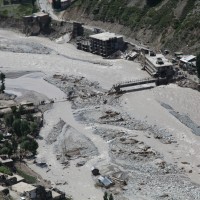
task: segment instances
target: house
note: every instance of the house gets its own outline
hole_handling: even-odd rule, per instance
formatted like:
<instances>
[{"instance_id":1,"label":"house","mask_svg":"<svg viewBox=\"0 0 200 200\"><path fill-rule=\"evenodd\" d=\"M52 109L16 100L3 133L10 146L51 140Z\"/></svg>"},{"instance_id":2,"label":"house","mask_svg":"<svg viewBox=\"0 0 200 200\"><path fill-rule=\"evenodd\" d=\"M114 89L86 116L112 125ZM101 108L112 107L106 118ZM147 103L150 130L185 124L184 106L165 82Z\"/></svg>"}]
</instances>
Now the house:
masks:
<instances>
[{"instance_id":1,"label":"house","mask_svg":"<svg viewBox=\"0 0 200 200\"><path fill-rule=\"evenodd\" d=\"M112 180L111 180L107 177L99 176L98 180L100 184L102 184L105 188L109 188L110 186L114 185L114 181L113 183Z\"/></svg>"},{"instance_id":2,"label":"house","mask_svg":"<svg viewBox=\"0 0 200 200\"><path fill-rule=\"evenodd\" d=\"M0 193L4 195L8 195L9 193L9 192L8 188L4 187L0 185Z\"/></svg>"},{"instance_id":3,"label":"house","mask_svg":"<svg viewBox=\"0 0 200 200\"><path fill-rule=\"evenodd\" d=\"M4 116L6 114L12 113L12 109L10 107L6 107L4 108L0 108L0 117Z\"/></svg>"},{"instance_id":4,"label":"house","mask_svg":"<svg viewBox=\"0 0 200 200\"><path fill-rule=\"evenodd\" d=\"M173 64L161 54L155 54L155 53L150 51L149 54L145 54L144 57L144 69L153 77L159 77L163 78L168 77L173 75Z\"/></svg>"},{"instance_id":5,"label":"house","mask_svg":"<svg viewBox=\"0 0 200 200\"><path fill-rule=\"evenodd\" d=\"M8 157L8 155L0 155L0 164L8 167L12 167L13 165L13 160Z\"/></svg>"},{"instance_id":6,"label":"house","mask_svg":"<svg viewBox=\"0 0 200 200\"><path fill-rule=\"evenodd\" d=\"M12 175L14 176L8 176L8 178L15 178L16 179L16 183L23 182L25 179L22 177L16 174Z\"/></svg>"},{"instance_id":7,"label":"house","mask_svg":"<svg viewBox=\"0 0 200 200\"><path fill-rule=\"evenodd\" d=\"M5 186L6 185L5 181L6 183L6 175L2 173L0 173L0 184L1 186Z\"/></svg>"},{"instance_id":8,"label":"house","mask_svg":"<svg viewBox=\"0 0 200 200\"><path fill-rule=\"evenodd\" d=\"M89 36L90 40L90 48L92 53L100 55L104 57L106 57L110 55L119 50L123 50L124 46L124 44L123 37L114 33L106 32L101 33L92 35Z\"/></svg>"},{"instance_id":9,"label":"house","mask_svg":"<svg viewBox=\"0 0 200 200\"><path fill-rule=\"evenodd\" d=\"M174 55L176 59L180 60L182 58L183 54L183 52L175 52Z\"/></svg>"},{"instance_id":10,"label":"house","mask_svg":"<svg viewBox=\"0 0 200 200\"><path fill-rule=\"evenodd\" d=\"M20 195L22 196L26 196L27 198L31 199L31 200L36 198L36 192L37 188L35 186L28 184L24 182L20 182L16 184L12 186L11 185L11 189L16 192Z\"/></svg>"},{"instance_id":11,"label":"house","mask_svg":"<svg viewBox=\"0 0 200 200\"><path fill-rule=\"evenodd\" d=\"M65 195L63 194L61 194L53 190L51 191L52 193L52 199L55 200L61 200L65 198Z\"/></svg>"},{"instance_id":12,"label":"house","mask_svg":"<svg viewBox=\"0 0 200 200\"><path fill-rule=\"evenodd\" d=\"M182 56L182 57L179 62L179 66L182 67L184 67L186 69L194 67L196 67L196 61L197 57L193 55L186 55Z\"/></svg>"}]
</instances>

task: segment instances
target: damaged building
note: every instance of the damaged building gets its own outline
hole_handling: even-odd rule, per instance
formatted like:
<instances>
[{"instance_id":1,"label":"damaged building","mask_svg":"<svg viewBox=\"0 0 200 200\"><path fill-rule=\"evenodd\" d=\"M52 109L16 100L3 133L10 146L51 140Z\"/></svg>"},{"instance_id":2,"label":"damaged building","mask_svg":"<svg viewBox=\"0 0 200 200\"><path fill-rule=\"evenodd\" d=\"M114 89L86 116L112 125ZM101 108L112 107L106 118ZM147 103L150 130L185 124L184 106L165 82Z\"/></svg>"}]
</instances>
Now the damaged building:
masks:
<instances>
[{"instance_id":1,"label":"damaged building","mask_svg":"<svg viewBox=\"0 0 200 200\"><path fill-rule=\"evenodd\" d=\"M102 32L104 33L93 34L95 35L90 35L88 40L83 40L77 41L77 49L78 49L100 55L103 57L107 57L116 52L124 49L125 44L122 36L117 35L114 33L106 32Z\"/></svg>"},{"instance_id":2,"label":"damaged building","mask_svg":"<svg viewBox=\"0 0 200 200\"><path fill-rule=\"evenodd\" d=\"M144 54L144 69L153 77L158 77L165 78L173 76L174 73L173 68L173 64L161 54L157 54L151 51L150 50L148 54Z\"/></svg>"},{"instance_id":3,"label":"damaged building","mask_svg":"<svg viewBox=\"0 0 200 200\"><path fill-rule=\"evenodd\" d=\"M45 33L47 33L49 30L49 25L51 21L51 19L48 13L42 12L36 12L38 13L34 13L31 15L25 16L23 17L24 27L24 33L27 35L37 35L42 32Z\"/></svg>"},{"instance_id":4,"label":"damaged building","mask_svg":"<svg viewBox=\"0 0 200 200\"><path fill-rule=\"evenodd\" d=\"M110 55L119 50L123 50L124 46L124 41L122 36L117 35L114 33L107 32L103 32L103 33L96 34L94 35L90 35L90 44L91 52L95 54L100 55L104 57L106 57Z\"/></svg>"}]
</instances>

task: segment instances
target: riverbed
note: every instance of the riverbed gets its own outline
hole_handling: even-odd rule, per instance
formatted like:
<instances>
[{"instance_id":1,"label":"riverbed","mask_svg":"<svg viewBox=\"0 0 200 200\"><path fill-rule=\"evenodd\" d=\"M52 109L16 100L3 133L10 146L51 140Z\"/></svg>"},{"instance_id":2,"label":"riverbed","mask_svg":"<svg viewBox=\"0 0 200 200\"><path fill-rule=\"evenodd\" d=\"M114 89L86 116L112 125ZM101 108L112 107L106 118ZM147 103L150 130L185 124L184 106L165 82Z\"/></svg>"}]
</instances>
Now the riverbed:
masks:
<instances>
[{"instance_id":1,"label":"riverbed","mask_svg":"<svg viewBox=\"0 0 200 200\"><path fill-rule=\"evenodd\" d=\"M183 174L177 174L176 178L182 180L182 176L190 178L188 184L194 182L200 184L199 178L200 168L200 158L199 154L200 144L200 140L199 136L195 135L190 127L189 127L167 109L171 107L177 113L183 116L188 116L193 123L199 125L200 119L199 111L200 107L200 93L191 89L182 88L172 84L158 87L147 90L127 93L119 98L119 104L108 107L129 116L133 119L138 119L141 123L169 133L173 139L173 143L163 143L152 135L149 135L147 131L134 131L128 123L124 127L103 125L92 123L82 123L74 119L74 113L82 112L81 109L72 109L70 101L59 102L55 103L51 109L45 112L44 117L45 122L40 134L43 140L38 140L39 146L37 157L44 160L48 165L48 169L39 167L30 162L29 165L33 169L45 179L52 181L52 186L57 187L71 196L74 200L87 199L92 199L101 200L104 192L101 188L97 188L92 178L90 170L92 166L97 166L102 167L111 163L109 148L110 143L97 134L94 134L94 128L101 126L103 128L121 130L128 134L137 135L137 140L148 145L161 154L163 159L167 162L174 165L179 169L183 169ZM113 84L124 81L133 80L150 77L147 73L141 69L140 64L131 61L121 60L106 60L95 55L77 50L72 44L59 44L46 38L38 37L26 37L17 33L0 29L0 44L4 42L4 48L7 40L20 42L27 43L23 48L27 45L33 45L34 52L29 51L19 52L17 47L15 47L15 52L6 50L0 50L0 69L5 73L13 74L6 81L6 90L10 93L17 95L20 98L25 98L31 95L39 101L51 99L56 100L65 100L67 94L60 90L64 87L69 85L66 82L55 86L45 81L44 77L52 77L54 74L59 75L72 75L76 77L84 77L97 84L105 90L109 90ZM97 149L99 155L91 156L84 166L76 168L77 160L72 160L69 166L65 168L56 158L55 151L53 145L47 145L45 140L52 128L58 123L60 119L70 126L89 140ZM170 185L165 184L159 189L160 180L154 179L157 181L154 187L156 191L155 195L151 194L152 188L151 182L145 186L145 192L136 189L140 186L134 184L134 176L130 175L130 185L126 188L127 192L122 192L124 198L132 200L139 199L156 199L165 189L173 199L200 199L198 191L190 189L197 187L181 184L173 185L173 181ZM37 52L35 47L39 44L45 47L43 49L49 49L48 53ZM91 110L96 109L90 117L95 119L98 110L97 106L93 106L91 101ZM183 192L186 187L190 192L190 196ZM148 174L142 174L143 181ZM106 110L108 106L104 105L102 109ZM25 73L19 76L19 72ZM120 168L124 166L117 166Z\"/></svg>"}]
</instances>

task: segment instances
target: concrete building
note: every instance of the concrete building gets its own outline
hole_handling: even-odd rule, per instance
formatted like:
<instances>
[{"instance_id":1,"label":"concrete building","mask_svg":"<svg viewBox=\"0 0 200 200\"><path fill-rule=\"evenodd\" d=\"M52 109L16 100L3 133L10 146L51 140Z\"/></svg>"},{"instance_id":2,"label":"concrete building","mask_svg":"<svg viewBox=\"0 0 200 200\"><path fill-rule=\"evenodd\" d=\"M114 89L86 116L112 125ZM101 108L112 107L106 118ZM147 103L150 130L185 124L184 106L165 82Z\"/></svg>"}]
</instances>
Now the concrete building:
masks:
<instances>
[{"instance_id":1,"label":"concrete building","mask_svg":"<svg viewBox=\"0 0 200 200\"><path fill-rule=\"evenodd\" d=\"M72 37L73 38L75 38L79 36L83 36L84 32L83 23L75 22L73 22Z\"/></svg>"},{"instance_id":2,"label":"concrete building","mask_svg":"<svg viewBox=\"0 0 200 200\"><path fill-rule=\"evenodd\" d=\"M163 78L168 77L173 75L173 65L169 60L164 57L164 55L160 54L149 53L144 55L144 69L153 77L159 77Z\"/></svg>"},{"instance_id":3,"label":"concrete building","mask_svg":"<svg viewBox=\"0 0 200 200\"><path fill-rule=\"evenodd\" d=\"M25 196L30 199L35 199L36 197L36 192L37 188L35 186L28 184L24 182L20 182L16 184L11 187L13 191L17 192L20 196L21 195Z\"/></svg>"},{"instance_id":4,"label":"concrete building","mask_svg":"<svg viewBox=\"0 0 200 200\"><path fill-rule=\"evenodd\" d=\"M91 35L89 36L90 40L90 48L92 53L100 55L104 57L106 57L110 55L119 50L121 50L124 48L124 44L123 37L115 34L116 33L104 32L102 33Z\"/></svg>"},{"instance_id":5,"label":"concrete building","mask_svg":"<svg viewBox=\"0 0 200 200\"><path fill-rule=\"evenodd\" d=\"M40 33L41 32L48 32L49 28L49 26L51 19L48 13L42 12L36 12L38 13L34 13L31 15L25 16L23 17L24 27L24 32L28 35L36 35Z\"/></svg>"}]
</instances>

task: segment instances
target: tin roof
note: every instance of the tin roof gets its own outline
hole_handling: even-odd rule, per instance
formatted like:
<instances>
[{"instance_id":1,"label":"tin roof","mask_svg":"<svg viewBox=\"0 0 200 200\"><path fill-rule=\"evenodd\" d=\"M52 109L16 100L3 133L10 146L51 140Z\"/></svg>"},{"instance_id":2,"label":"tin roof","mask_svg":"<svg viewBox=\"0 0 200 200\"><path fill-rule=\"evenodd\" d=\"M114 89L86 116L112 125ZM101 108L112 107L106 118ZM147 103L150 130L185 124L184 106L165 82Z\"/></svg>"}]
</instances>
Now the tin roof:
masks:
<instances>
[{"instance_id":1,"label":"tin roof","mask_svg":"<svg viewBox=\"0 0 200 200\"><path fill-rule=\"evenodd\" d=\"M196 58L196 56L192 55L186 55L184 56L179 60L186 63L191 61L192 60Z\"/></svg>"}]
</instances>

